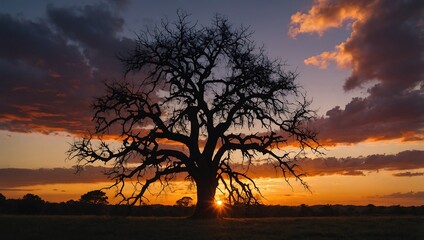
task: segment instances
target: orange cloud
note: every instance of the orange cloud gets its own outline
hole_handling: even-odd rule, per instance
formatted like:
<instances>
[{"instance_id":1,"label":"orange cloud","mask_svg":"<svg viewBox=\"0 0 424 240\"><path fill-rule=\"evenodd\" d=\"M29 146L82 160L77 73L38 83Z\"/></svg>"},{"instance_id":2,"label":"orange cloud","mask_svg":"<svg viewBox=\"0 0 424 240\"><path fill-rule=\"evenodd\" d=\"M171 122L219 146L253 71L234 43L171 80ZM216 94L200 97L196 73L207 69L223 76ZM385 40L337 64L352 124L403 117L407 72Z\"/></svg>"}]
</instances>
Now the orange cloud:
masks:
<instances>
[{"instance_id":1,"label":"orange cloud","mask_svg":"<svg viewBox=\"0 0 424 240\"><path fill-rule=\"evenodd\" d=\"M343 68L347 68L352 66L352 55L348 52L345 49L345 43L343 43L337 46L336 45L336 50L330 52L326 51L321 53L321 54L305 59L304 62L305 65L313 65L318 67L322 69L326 69L331 61L335 62L338 66Z\"/></svg>"},{"instance_id":2,"label":"orange cloud","mask_svg":"<svg viewBox=\"0 0 424 240\"><path fill-rule=\"evenodd\" d=\"M325 31L331 28L337 28L343 26L343 24L349 20L357 21L365 18L372 11L371 5L376 1L341 1L319 0L315 0L314 4L308 13L304 13L298 12L291 16L291 20L289 28L289 35L294 38L299 34L304 33L316 33L321 36L322 36Z\"/></svg>"},{"instance_id":3,"label":"orange cloud","mask_svg":"<svg viewBox=\"0 0 424 240\"><path fill-rule=\"evenodd\" d=\"M345 48L346 43L357 34L356 26L362 22L367 20L368 16L373 13L376 1L357 1L345 0L341 1L317 0L309 11L308 13L303 14L299 12L296 13L292 16L289 31L289 35L294 38L299 34L304 33L316 33L321 37L327 29L342 27L345 24L352 27L351 37L344 42L336 46L334 51L325 51L318 55L305 59L304 62L307 65L314 65L322 69L326 69L330 61L336 62L337 66L345 68L350 67L354 67L352 61L352 53Z\"/></svg>"}]
</instances>

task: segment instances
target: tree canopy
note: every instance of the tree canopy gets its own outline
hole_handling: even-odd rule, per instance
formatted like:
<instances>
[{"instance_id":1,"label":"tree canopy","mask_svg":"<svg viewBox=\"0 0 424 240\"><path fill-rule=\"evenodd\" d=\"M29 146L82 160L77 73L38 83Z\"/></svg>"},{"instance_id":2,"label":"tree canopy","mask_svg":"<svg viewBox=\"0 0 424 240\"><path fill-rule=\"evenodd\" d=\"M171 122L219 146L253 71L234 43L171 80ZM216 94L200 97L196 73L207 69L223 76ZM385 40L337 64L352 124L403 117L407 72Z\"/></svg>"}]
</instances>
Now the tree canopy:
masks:
<instances>
[{"instance_id":1,"label":"tree canopy","mask_svg":"<svg viewBox=\"0 0 424 240\"><path fill-rule=\"evenodd\" d=\"M43 201L40 196L34 194L29 193L25 194L22 198L22 200L29 202L40 203L44 203L44 199Z\"/></svg>"},{"instance_id":2,"label":"tree canopy","mask_svg":"<svg viewBox=\"0 0 424 240\"><path fill-rule=\"evenodd\" d=\"M176 205L182 207L187 207L192 206L192 203L193 199L191 197L185 196L180 199L176 201Z\"/></svg>"},{"instance_id":3,"label":"tree canopy","mask_svg":"<svg viewBox=\"0 0 424 240\"><path fill-rule=\"evenodd\" d=\"M164 188L179 174L183 174L197 185L197 200L195 217L213 217L217 214L213 209L215 194L220 182L220 189L228 198L229 203L253 204L258 202L256 191L261 193L254 181L248 174L249 166L257 161L268 162L282 172L287 181L293 177L306 186L296 168L295 157L308 148L316 151L319 147L315 132L308 127L308 122L315 116L301 88L295 83L296 73L285 70L282 61L268 58L263 48L257 46L251 39L251 33L246 27L235 28L223 17L217 15L209 27L190 22L188 15L180 14L178 21L171 23L164 21L153 29L148 29L138 35L135 48L120 57L125 67L126 78L107 84L107 93L93 103L95 131L88 136L75 141L69 151L70 158L76 158L80 165L101 161L113 165L112 170L108 174L116 181L114 186L118 186L118 196L128 203L134 204L142 200L152 183L160 182ZM119 134L120 147L105 140L108 134ZM137 182L128 196L124 190L129 182ZM295 145L299 150L293 153L284 148L289 145Z\"/></svg>"},{"instance_id":4,"label":"tree canopy","mask_svg":"<svg viewBox=\"0 0 424 240\"><path fill-rule=\"evenodd\" d=\"M108 199L107 201L108 197L107 198L106 193L100 190L92 190L94 191L90 191L82 195L79 201L83 203L94 204L105 205L109 204Z\"/></svg>"}]
</instances>

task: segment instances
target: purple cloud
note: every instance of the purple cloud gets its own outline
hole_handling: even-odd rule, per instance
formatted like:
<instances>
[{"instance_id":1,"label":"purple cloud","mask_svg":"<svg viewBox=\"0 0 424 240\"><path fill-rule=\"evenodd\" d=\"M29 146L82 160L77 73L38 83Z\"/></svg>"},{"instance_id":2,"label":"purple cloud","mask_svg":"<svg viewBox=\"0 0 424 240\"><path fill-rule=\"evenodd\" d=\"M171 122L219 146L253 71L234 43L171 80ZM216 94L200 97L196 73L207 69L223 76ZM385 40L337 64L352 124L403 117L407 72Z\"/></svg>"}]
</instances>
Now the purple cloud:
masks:
<instances>
[{"instance_id":1,"label":"purple cloud","mask_svg":"<svg viewBox=\"0 0 424 240\"><path fill-rule=\"evenodd\" d=\"M0 68L2 87L0 91L0 129L21 132L37 132L48 133L56 131L62 131L79 134L91 128L91 116L90 106L93 97L101 95L104 81L123 77L121 64L115 55L125 52L133 46L133 40L117 36L124 25L124 20L106 5L98 5L75 8L59 8L48 5L47 10L47 19L35 21L0 13Z\"/></svg>"},{"instance_id":2,"label":"purple cloud","mask_svg":"<svg viewBox=\"0 0 424 240\"><path fill-rule=\"evenodd\" d=\"M401 138L406 141L411 140L422 140L424 135L424 73L422 53L424 52L424 43L422 39L422 11L424 2L417 0L402 1L352 0L342 0L340 1L315 1L310 11L306 14L298 13L292 16L291 31L292 36L304 33L317 33L321 35L328 29L346 25L352 27L352 33L346 41L337 46L333 52L325 52L305 60L306 64L316 65L322 68L326 68L329 61L335 61L340 67L350 67L352 72L345 82L344 87L346 91L363 87L368 83L378 82L368 89L368 97L355 98L343 108L337 106L327 112L326 116L318 120L316 124L321 133L320 138L327 143L354 143L369 139L388 139Z\"/></svg>"}]
</instances>

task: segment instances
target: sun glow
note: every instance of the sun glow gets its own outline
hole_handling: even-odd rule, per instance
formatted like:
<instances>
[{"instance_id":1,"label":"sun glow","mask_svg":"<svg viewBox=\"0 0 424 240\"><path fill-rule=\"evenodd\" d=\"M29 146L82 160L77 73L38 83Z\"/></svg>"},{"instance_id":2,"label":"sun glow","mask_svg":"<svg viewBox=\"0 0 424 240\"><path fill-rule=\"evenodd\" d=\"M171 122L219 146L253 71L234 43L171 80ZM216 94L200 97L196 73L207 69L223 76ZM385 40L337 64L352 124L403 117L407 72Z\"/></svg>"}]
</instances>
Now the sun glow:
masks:
<instances>
[{"instance_id":1,"label":"sun glow","mask_svg":"<svg viewBox=\"0 0 424 240\"><path fill-rule=\"evenodd\" d=\"M217 206L220 207L223 205L223 201L221 200L217 200L219 201L216 201Z\"/></svg>"}]
</instances>

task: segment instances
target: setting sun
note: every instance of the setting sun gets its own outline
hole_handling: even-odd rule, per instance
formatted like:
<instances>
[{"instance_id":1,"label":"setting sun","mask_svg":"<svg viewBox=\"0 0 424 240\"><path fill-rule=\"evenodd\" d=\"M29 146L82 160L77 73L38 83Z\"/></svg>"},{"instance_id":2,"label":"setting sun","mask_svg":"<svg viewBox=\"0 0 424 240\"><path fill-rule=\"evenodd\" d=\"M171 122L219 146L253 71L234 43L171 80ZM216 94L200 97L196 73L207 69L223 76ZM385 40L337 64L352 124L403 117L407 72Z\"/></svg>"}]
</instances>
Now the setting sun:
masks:
<instances>
[{"instance_id":1,"label":"setting sun","mask_svg":"<svg viewBox=\"0 0 424 240\"><path fill-rule=\"evenodd\" d=\"M133 204L174 206L188 215L198 206L206 207L200 213L229 216L233 205L325 206L330 205L365 206L424 206L424 84L423 77L421 0L397 1L369 0L275 1L265 4L255 1L118 1L100 0L71 2L62 0L28 1L3 0L0 9L0 156L0 215L3 200L12 202L36 195L47 204L76 203L85 193L104 188L110 205L135 200Z\"/></svg>"},{"instance_id":2,"label":"setting sun","mask_svg":"<svg viewBox=\"0 0 424 240\"><path fill-rule=\"evenodd\" d=\"M229 1L67 0L0 0L0 211L1 239L81 239L128 239L137 238L206 240L213 239L424 239L424 83L423 0L328 0L272 1L236 0Z\"/></svg>"}]
</instances>

